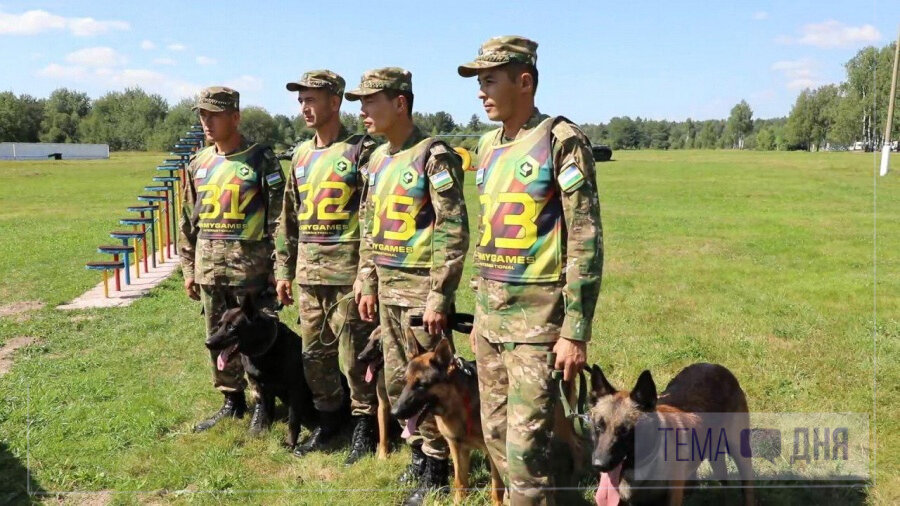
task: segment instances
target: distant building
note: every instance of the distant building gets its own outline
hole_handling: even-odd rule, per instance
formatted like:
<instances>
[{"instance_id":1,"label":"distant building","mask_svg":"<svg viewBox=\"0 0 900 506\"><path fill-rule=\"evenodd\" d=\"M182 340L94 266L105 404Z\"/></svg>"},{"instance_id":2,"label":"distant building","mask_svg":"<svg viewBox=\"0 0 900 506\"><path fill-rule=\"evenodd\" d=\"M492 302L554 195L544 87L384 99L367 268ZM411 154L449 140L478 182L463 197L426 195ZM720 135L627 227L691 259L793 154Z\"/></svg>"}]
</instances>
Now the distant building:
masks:
<instances>
[{"instance_id":1,"label":"distant building","mask_svg":"<svg viewBox=\"0 0 900 506\"><path fill-rule=\"evenodd\" d=\"M85 144L63 143L34 143L0 142L0 160L44 160L50 158L59 158L65 160L88 159L109 159L109 144Z\"/></svg>"}]
</instances>

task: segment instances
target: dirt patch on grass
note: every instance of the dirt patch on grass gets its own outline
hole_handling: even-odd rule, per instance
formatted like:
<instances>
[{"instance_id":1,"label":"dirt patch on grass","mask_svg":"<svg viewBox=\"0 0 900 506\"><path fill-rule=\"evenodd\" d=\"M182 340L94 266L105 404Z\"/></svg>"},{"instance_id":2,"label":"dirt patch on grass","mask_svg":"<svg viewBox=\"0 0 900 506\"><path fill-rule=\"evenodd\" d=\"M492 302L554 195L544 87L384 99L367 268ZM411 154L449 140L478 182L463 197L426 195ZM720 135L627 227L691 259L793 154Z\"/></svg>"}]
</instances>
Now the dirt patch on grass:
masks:
<instances>
[{"instance_id":1,"label":"dirt patch on grass","mask_svg":"<svg viewBox=\"0 0 900 506\"><path fill-rule=\"evenodd\" d=\"M37 343L38 339L34 337L23 336L12 338L1 346L0 347L0 377L6 374L10 369L13 363L13 355L18 349Z\"/></svg>"},{"instance_id":2,"label":"dirt patch on grass","mask_svg":"<svg viewBox=\"0 0 900 506\"><path fill-rule=\"evenodd\" d=\"M21 301L0 306L0 317L7 318L11 318L19 322L26 321L29 317L27 313L31 311L38 310L44 307L44 303L40 301Z\"/></svg>"}]
</instances>

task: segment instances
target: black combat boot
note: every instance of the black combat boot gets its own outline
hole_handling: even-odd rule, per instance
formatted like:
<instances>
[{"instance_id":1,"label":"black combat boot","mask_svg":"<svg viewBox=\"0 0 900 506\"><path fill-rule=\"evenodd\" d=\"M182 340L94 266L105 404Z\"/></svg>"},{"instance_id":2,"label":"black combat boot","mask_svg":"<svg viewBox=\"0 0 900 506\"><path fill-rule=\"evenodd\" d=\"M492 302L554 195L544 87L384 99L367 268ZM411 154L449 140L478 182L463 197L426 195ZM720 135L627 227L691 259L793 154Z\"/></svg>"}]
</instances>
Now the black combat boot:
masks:
<instances>
[{"instance_id":1,"label":"black combat boot","mask_svg":"<svg viewBox=\"0 0 900 506\"><path fill-rule=\"evenodd\" d=\"M426 463L426 456L422 450L422 446L420 442L419 444L410 445L412 455L410 463L401 475L398 480L400 484L409 485L417 483L420 481L425 471Z\"/></svg>"},{"instance_id":2,"label":"black combat boot","mask_svg":"<svg viewBox=\"0 0 900 506\"><path fill-rule=\"evenodd\" d=\"M360 459L375 452L376 442L377 423L374 415L363 415L355 418L357 418L352 437L350 454L345 461L345 465L351 465Z\"/></svg>"},{"instance_id":3,"label":"black combat boot","mask_svg":"<svg viewBox=\"0 0 900 506\"><path fill-rule=\"evenodd\" d=\"M432 492L442 493L443 494L449 491L448 483L449 475L449 459L438 459L426 456L426 462L425 471L417 487L404 502L404 506L418 506L423 505L427 495Z\"/></svg>"},{"instance_id":4,"label":"black combat boot","mask_svg":"<svg viewBox=\"0 0 900 506\"><path fill-rule=\"evenodd\" d=\"M224 403L218 412L214 414L210 417L196 424L193 428L194 432L201 432L209 429L225 418L242 418L247 410L247 407L243 391L239 392L225 393L225 398Z\"/></svg>"},{"instance_id":5,"label":"black combat boot","mask_svg":"<svg viewBox=\"0 0 900 506\"><path fill-rule=\"evenodd\" d=\"M344 419L340 411L333 411L329 412L319 412L319 425L315 428L310 436L303 444L296 447L293 452L294 456L300 457L310 452L324 450L328 448L328 443L335 435L339 433Z\"/></svg>"},{"instance_id":6,"label":"black combat boot","mask_svg":"<svg viewBox=\"0 0 900 506\"><path fill-rule=\"evenodd\" d=\"M264 403L261 398L254 406L251 418L249 430L249 434L254 437L259 435L268 430L271 425L271 420Z\"/></svg>"}]
</instances>

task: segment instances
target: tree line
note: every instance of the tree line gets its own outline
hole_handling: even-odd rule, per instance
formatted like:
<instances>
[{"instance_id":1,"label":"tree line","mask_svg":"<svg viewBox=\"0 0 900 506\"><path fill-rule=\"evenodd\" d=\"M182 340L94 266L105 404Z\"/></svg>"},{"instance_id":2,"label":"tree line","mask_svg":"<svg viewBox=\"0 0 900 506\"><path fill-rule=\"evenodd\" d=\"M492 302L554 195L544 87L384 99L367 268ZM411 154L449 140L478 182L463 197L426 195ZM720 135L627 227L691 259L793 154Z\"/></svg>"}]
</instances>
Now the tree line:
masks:
<instances>
[{"instance_id":1,"label":"tree line","mask_svg":"<svg viewBox=\"0 0 900 506\"><path fill-rule=\"evenodd\" d=\"M744 99L733 107L727 119L671 121L614 116L608 123L580 125L594 144L608 144L614 149L716 149L815 150L861 142L877 148L885 123L894 49L892 44L879 49L871 46L862 49L845 64L846 81L801 91L787 118L756 119L750 106ZM0 93L0 141L40 142L105 143L113 150L167 150L197 119L191 108L195 99L184 99L170 106L161 96L135 88L110 92L94 100L82 92L60 87L44 99L7 92ZM312 136L313 132L305 126L301 116L272 115L262 107L250 106L242 109L241 131L250 138L281 150ZM448 112L414 113L414 121L424 132L434 135L450 135L447 139L452 145L473 148L477 142L476 136L492 128L473 114L467 123L457 123ZM363 131L362 122L357 114L341 113L341 120L351 132ZM894 125L900 124L900 108L896 108Z\"/></svg>"}]
</instances>

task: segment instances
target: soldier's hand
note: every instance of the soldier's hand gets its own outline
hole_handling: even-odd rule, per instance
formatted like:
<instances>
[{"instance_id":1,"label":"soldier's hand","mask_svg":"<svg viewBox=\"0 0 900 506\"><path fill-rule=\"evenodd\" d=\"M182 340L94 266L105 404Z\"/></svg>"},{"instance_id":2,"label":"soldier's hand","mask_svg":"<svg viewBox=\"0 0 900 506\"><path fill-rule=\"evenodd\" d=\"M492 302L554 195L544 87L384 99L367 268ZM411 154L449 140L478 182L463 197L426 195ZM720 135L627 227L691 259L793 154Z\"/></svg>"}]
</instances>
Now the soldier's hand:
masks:
<instances>
[{"instance_id":1,"label":"soldier's hand","mask_svg":"<svg viewBox=\"0 0 900 506\"><path fill-rule=\"evenodd\" d=\"M200 300L199 288L192 278L184 279L184 288L187 295L190 299L196 300Z\"/></svg>"},{"instance_id":2,"label":"soldier's hand","mask_svg":"<svg viewBox=\"0 0 900 506\"><path fill-rule=\"evenodd\" d=\"M377 295L361 295L358 306L359 313L362 320L368 322L374 322L376 314Z\"/></svg>"},{"instance_id":3,"label":"soldier's hand","mask_svg":"<svg viewBox=\"0 0 900 506\"><path fill-rule=\"evenodd\" d=\"M434 336L441 335L448 326L447 314L430 310L426 310L423 315L423 325L428 334Z\"/></svg>"},{"instance_id":4,"label":"soldier's hand","mask_svg":"<svg viewBox=\"0 0 900 506\"><path fill-rule=\"evenodd\" d=\"M564 381L569 381L575 377L583 368L586 363L586 342L575 341L564 338L559 338L553 347L553 351L556 355L555 369L563 371L563 377Z\"/></svg>"},{"instance_id":5,"label":"soldier's hand","mask_svg":"<svg viewBox=\"0 0 900 506\"><path fill-rule=\"evenodd\" d=\"M280 303L286 306L291 306L294 302L292 295L292 282L289 280L277 280L276 290L277 298Z\"/></svg>"}]
</instances>

